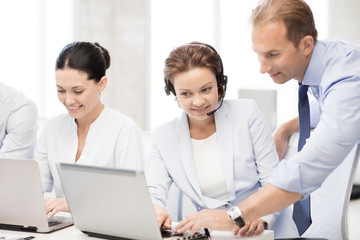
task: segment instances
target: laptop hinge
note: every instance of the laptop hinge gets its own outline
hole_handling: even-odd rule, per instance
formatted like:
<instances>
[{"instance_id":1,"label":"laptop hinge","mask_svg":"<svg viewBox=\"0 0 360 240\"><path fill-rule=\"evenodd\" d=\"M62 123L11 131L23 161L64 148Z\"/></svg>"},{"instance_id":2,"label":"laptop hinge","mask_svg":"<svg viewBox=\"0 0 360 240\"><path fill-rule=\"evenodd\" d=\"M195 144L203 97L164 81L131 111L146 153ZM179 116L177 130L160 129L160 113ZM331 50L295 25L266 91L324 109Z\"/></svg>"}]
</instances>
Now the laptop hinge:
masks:
<instances>
[{"instance_id":1,"label":"laptop hinge","mask_svg":"<svg viewBox=\"0 0 360 240\"><path fill-rule=\"evenodd\" d=\"M37 231L37 227L31 226L14 225L8 224L0 223L0 229L5 230L22 231L32 232L36 232Z\"/></svg>"},{"instance_id":2,"label":"laptop hinge","mask_svg":"<svg viewBox=\"0 0 360 240\"><path fill-rule=\"evenodd\" d=\"M81 231L84 233L90 236L91 237L95 237L107 239L114 240L128 240L128 238L125 238L113 236L102 234L91 232L85 231Z\"/></svg>"}]
</instances>

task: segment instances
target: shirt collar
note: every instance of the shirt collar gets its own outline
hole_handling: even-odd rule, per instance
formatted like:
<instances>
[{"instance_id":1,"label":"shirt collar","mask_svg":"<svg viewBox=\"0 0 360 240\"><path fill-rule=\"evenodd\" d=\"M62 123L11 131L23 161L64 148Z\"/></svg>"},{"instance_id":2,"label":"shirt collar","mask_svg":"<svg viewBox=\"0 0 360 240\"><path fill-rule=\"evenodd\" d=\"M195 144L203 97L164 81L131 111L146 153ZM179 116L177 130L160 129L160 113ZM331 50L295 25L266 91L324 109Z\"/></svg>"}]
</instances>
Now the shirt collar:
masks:
<instances>
[{"instance_id":1,"label":"shirt collar","mask_svg":"<svg viewBox=\"0 0 360 240\"><path fill-rule=\"evenodd\" d=\"M315 45L311 58L303 79L302 84L312 86L319 86L324 72L322 61L324 54L325 56L326 47L324 42L318 40Z\"/></svg>"}]
</instances>

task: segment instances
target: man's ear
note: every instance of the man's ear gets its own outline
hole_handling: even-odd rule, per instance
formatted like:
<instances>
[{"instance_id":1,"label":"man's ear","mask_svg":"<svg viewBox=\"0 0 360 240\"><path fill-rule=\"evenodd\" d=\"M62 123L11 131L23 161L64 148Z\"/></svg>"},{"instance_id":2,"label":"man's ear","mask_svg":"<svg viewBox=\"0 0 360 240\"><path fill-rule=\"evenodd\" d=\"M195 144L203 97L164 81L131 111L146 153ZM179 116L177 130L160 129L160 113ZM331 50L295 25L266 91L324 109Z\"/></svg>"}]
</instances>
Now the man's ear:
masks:
<instances>
[{"instance_id":1,"label":"man's ear","mask_svg":"<svg viewBox=\"0 0 360 240\"><path fill-rule=\"evenodd\" d=\"M309 35L308 35L304 37L303 37L300 42L300 46L302 51L305 56L308 56L312 54L314 47L315 44L314 41L313 37Z\"/></svg>"}]
</instances>

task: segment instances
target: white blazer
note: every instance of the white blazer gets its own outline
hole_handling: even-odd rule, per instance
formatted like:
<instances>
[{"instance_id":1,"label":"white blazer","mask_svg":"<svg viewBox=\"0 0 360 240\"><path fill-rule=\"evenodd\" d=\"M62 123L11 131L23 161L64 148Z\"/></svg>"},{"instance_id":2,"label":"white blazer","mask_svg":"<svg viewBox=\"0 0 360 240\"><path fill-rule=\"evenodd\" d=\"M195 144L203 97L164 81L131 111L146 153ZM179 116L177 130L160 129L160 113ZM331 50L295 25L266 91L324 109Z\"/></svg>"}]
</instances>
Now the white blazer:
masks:
<instances>
[{"instance_id":1,"label":"white blazer","mask_svg":"<svg viewBox=\"0 0 360 240\"><path fill-rule=\"evenodd\" d=\"M215 119L218 145L224 172L229 199L222 201L204 196L201 192L196 173L192 156L192 147L187 117L185 112L180 117L157 128L152 132L153 148L146 162L146 175L149 190L154 204L165 206L169 189L173 182L179 189L190 198L198 210L205 208L211 209L218 208L223 208L226 202L236 204L249 196L265 185L268 179L279 161L271 133L265 121L256 104L253 100L225 100L222 106L215 114ZM270 226L274 220L274 214L271 219L266 219Z\"/></svg>"}]
</instances>

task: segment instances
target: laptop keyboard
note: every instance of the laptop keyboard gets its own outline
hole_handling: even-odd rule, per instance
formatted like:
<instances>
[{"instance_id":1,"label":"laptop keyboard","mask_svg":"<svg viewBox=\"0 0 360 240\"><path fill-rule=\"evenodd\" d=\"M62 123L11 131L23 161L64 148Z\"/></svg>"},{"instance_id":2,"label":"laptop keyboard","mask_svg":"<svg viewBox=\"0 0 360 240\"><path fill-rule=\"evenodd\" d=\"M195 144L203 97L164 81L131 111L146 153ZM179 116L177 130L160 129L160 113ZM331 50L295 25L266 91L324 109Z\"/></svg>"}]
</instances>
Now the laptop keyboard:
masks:
<instances>
[{"instance_id":1,"label":"laptop keyboard","mask_svg":"<svg viewBox=\"0 0 360 240\"><path fill-rule=\"evenodd\" d=\"M49 227L51 227L57 225L61 223L60 221L49 221L48 223Z\"/></svg>"},{"instance_id":2,"label":"laptop keyboard","mask_svg":"<svg viewBox=\"0 0 360 240\"><path fill-rule=\"evenodd\" d=\"M174 232L170 229L166 229L166 228L162 226L160 229L161 230L161 234L163 238L167 238L177 236L183 236L183 234L176 233Z\"/></svg>"},{"instance_id":3,"label":"laptop keyboard","mask_svg":"<svg viewBox=\"0 0 360 240\"><path fill-rule=\"evenodd\" d=\"M203 233L197 232L192 236L185 234L176 233L171 230L172 229L167 229L163 226L160 228L161 232L162 238L165 239L167 238L179 240L196 239L203 239L205 235Z\"/></svg>"}]
</instances>

